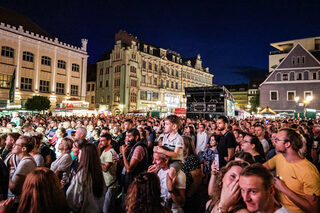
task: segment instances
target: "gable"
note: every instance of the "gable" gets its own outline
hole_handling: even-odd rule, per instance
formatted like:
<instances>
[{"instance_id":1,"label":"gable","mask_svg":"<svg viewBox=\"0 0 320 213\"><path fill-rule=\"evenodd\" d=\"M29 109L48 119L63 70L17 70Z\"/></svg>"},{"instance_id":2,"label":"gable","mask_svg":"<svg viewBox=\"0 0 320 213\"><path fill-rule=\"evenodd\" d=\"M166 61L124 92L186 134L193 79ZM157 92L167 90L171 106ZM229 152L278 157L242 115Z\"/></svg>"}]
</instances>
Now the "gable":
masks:
<instances>
[{"instance_id":1,"label":"gable","mask_svg":"<svg viewBox=\"0 0 320 213\"><path fill-rule=\"evenodd\" d=\"M284 69L308 67L319 67L320 65L319 61L313 56L311 55L309 51L308 51L299 44L297 44L289 53L280 64L277 68L278 69Z\"/></svg>"}]
</instances>

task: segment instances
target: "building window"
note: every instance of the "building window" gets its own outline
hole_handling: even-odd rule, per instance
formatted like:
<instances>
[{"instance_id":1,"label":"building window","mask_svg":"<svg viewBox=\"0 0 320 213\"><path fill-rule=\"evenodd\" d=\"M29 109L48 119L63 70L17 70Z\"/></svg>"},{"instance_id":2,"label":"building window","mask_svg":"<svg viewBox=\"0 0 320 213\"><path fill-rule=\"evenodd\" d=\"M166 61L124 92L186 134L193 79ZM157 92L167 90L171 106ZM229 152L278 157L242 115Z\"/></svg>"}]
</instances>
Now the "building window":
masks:
<instances>
[{"instance_id":1,"label":"building window","mask_svg":"<svg viewBox=\"0 0 320 213\"><path fill-rule=\"evenodd\" d=\"M295 62L295 57L292 57L292 63L294 66Z\"/></svg>"},{"instance_id":2,"label":"building window","mask_svg":"<svg viewBox=\"0 0 320 213\"><path fill-rule=\"evenodd\" d=\"M151 91L148 91L147 94L147 100L150 101L151 101Z\"/></svg>"},{"instance_id":3,"label":"building window","mask_svg":"<svg viewBox=\"0 0 320 213\"><path fill-rule=\"evenodd\" d=\"M49 93L49 88L50 82L48 81L40 80L40 92Z\"/></svg>"},{"instance_id":4,"label":"building window","mask_svg":"<svg viewBox=\"0 0 320 213\"><path fill-rule=\"evenodd\" d=\"M71 85L71 96L78 96L78 85Z\"/></svg>"},{"instance_id":5,"label":"building window","mask_svg":"<svg viewBox=\"0 0 320 213\"><path fill-rule=\"evenodd\" d=\"M148 80L148 84L152 84L152 79L149 75Z\"/></svg>"},{"instance_id":6,"label":"building window","mask_svg":"<svg viewBox=\"0 0 320 213\"><path fill-rule=\"evenodd\" d=\"M304 98L306 101L307 97L311 96L310 97L314 96L313 95L313 92L311 91L304 91Z\"/></svg>"},{"instance_id":7,"label":"building window","mask_svg":"<svg viewBox=\"0 0 320 213\"><path fill-rule=\"evenodd\" d=\"M141 82L144 83L146 82L146 76L144 75L142 75Z\"/></svg>"},{"instance_id":8,"label":"building window","mask_svg":"<svg viewBox=\"0 0 320 213\"><path fill-rule=\"evenodd\" d=\"M87 91L90 91L90 84L88 84L87 87Z\"/></svg>"},{"instance_id":9,"label":"building window","mask_svg":"<svg viewBox=\"0 0 320 213\"><path fill-rule=\"evenodd\" d=\"M177 69L176 72L176 77L179 77L179 73Z\"/></svg>"},{"instance_id":10,"label":"building window","mask_svg":"<svg viewBox=\"0 0 320 213\"><path fill-rule=\"evenodd\" d=\"M72 65L72 71L79 72L79 65L74 63Z\"/></svg>"},{"instance_id":11,"label":"building window","mask_svg":"<svg viewBox=\"0 0 320 213\"><path fill-rule=\"evenodd\" d=\"M33 62L34 60L34 54L30 52L24 51L23 54L23 61Z\"/></svg>"},{"instance_id":12,"label":"building window","mask_svg":"<svg viewBox=\"0 0 320 213\"><path fill-rule=\"evenodd\" d=\"M158 67L156 63L154 66L154 70L157 71L158 71Z\"/></svg>"},{"instance_id":13,"label":"building window","mask_svg":"<svg viewBox=\"0 0 320 213\"><path fill-rule=\"evenodd\" d=\"M62 60L58 60L58 65L57 63L58 68L62 69L66 69L66 62Z\"/></svg>"},{"instance_id":14,"label":"building window","mask_svg":"<svg viewBox=\"0 0 320 213\"><path fill-rule=\"evenodd\" d=\"M286 73L285 72L282 76L282 80L284 81L288 81L288 74Z\"/></svg>"},{"instance_id":15,"label":"building window","mask_svg":"<svg viewBox=\"0 0 320 213\"><path fill-rule=\"evenodd\" d=\"M6 46L2 46L1 52L1 56L12 58L14 58L14 49L10 47Z\"/></svg>"},{"instance_id":16,"label":"building window","mask_svg":"<svg viewBox=\"0 0 320 213\"><path fill-rule=\"evenodd\" d=\"M91 104L94 104L95 102L95 97L93 96L91 96Z\"/></svg>"},{"instance_id":17,"label":"building window","mask_svg":"<svg viewBox=\"0 0 320 213\"><path fill-rule=\"evenodd\" d=\"M148 69L151 70L152 70L152 63L150 61L149 63L148 66L149 64Z\"/></svg>"},{"instance_id":18,"label":"building window","mask_svg":"<svg viewBox=\"0 0 320 213\"><path fill-rule=\"evenodd\" d=\"M46 56L42 56L41 60L41 64L44 65L51 66L51 58Z\"/></svg>"},{"instance_id":19,"label":"building window","mask_svg":"<svg viewBox=\"0 0 320 213\"><path fill-rule=\"evenodd\" d=\"M171 75L174 76L174 69L171 70Z\"/></svg>"},{"instance_id":20,"label":"building window","mask_svg":"<svg viewBox=\"0 0 320 213\"><path fill-rule=\"evenodd\" d=\"M65 84L63 83L56 83L56 93L59 94L65 94Z\"/></svg>"},{"instance_id":21,"label":"building window","mask_svg":"<svg viewBox=\"0 0 320 213\"><path fill-rule=\"evenodd\" d=\"M175 82L171 81L171 88L174 88L174 83Z\"/></svg>"},{"instance_id":22,"label":"building window","mask_svg":"<svg viewBox=\"0 0 320 213\"><path fill-rule=\"evenodd\" d=\"M92 84L91 89L91 91L95 91L95 84Z\"/></svg>"},{"instance_id":23,"label":"building window","mask_svg":"<svg viewBox=\"0 0 320 213\"><path fill-rule=\"evenodd\" d=\"M102 104L104 101L104 99L102 95L100 98L100 103Z\"/></svg>"},{"instance_id":24,"label":"building window","mask_svg":"<svg viewBox=\"0 0 320 213\"><path fill-rule=\"evenodd\" d=\"M157 85L157 78L154 78L154 85Z\"/></svg>"},{"instance_id":25,"label":"building window","mask_svg":"<svg viewBox=\"0 0 320 213\"><path fill-rule=\"evenodd\" d=\"M146 69L146 61L143 60L142 63L142 68L145 69Z\"/></svg>"},{"instance_id":26,"label":"building window","mask_svg":"<svg viewBox=\"0 0 320 213\"><path fill-rule=\"evenodd\" d=\"M110 103L110 96L108 94L107 99L107 103Z\"/></svg>"},{"instance_id":27,"label":"building window","mask_svg":"<svg viewBox=\"0 0 320 213\"><path fill-rule=\"evenodd\" d=\"M278 91L270 91L270 101L278 101Z\"/></svg>"},{"instance_id":28,"label":"building window","mask_svg":"<svg viewBox=\"0 0 320 213\"><path fill-rule=\"evenodd\" d=\"M301 63L300 62L300 58L301 57L297 56L297 64Z\"/></svg>"},{"instance_id":29,"label":"building window","mask_svg":"<svg viewBox=\"0 0 320 213\"><path fill-rule=\"evenodd\" d=\"M110 81L106 80L106 87L109 87L109 82Z\"/></svg>"},{"instance_id":30,"label":"building window","mask_svg":"<svg viewBox=\"0 0 320 213\"><path fill-rule=\"evenodd\" d=\"M113 72L117 73L121 72L121 65L120 67L119 65L115 67L115 71Z\"/></svg>"},{"instance_id":31,"label":"building window","mask_svg":"<svg viewBox=\"0 0 320 213\"><path fill-rule=\"evenodd\" d=\"M187 87L186 86L186 83L184 81L183 83L183 88Z\"/></svg>"},{"instance_id":32,"label":"building window","mask_svg":"<svg viewBox=\"0 0 320 213\"><path fill-rule=\"evenodd\" d=\"M178 89L178 82L176 82L176 89Z\"/></svg>"},{"instance_id":33,"label":"building window","mask_svg":"<svg viewBox=\"0 0 320 213\"><path fill-rule=\"evenodd\" d=\"M114 102L120 102L120 97L119 93L116 93L114 96Z\"/></svg>"},{"instance_id":34,"label":"building window","mask_svg":"<svg viewBox=\"0 0 320 213\"><path fill-rule=\"evenodd\" d=\"M157 101L159 96L159 93L157 92L153 92L152 96L152 100L155 101Z\"/></svg>"},{"instance_id":35,"label":"building window","mask_svg":"<svg viewBox=\"0 0 320 213\"><path fill-rule=\"evenodd\" d=\"M99 85L100 87L101 88L102 88L103 82L101 80Z\"/></svg>"},{"instance_id":36,"label":"building window","mask_svg":"<svg viewBox=\"0 0 320 213\"><path fill-rule=\"evenodd\" d=\"M131 81L130 85L133 87L137 87L137 82L138 81L131 79Z\"/></svg>"},{"instance_id":37,"label":"building window","mask_svg":"<svg viewBox=\"0 0 320 213\"><path fill-rule=\"evenodd\" d=\"M296 91L287 91L287 101L295 101Z\"/></svg>"},{"instance_id":38,"label":"building window","mask_svg":"<svg viewBox=\"0 0 320 213\"><path fill-rule=\"evenodd\" d=\"M136 73L136 67L132 66L130 68L130 72L132 73Z\"/></svg>"},{"instance_id":39,"label":"building window","mask_svg":"<svg viewBox=\"0 0 320 213\"><path fill-rule=\"evenodd\" d=\"M32 90L32 79L30 78L23 78L22 76L21 81L21 90L33 91Z\"/></svg>"},{"instance_id":40,"label":"building window","mask_svg":"<svg viewBox=\"0 0 320 213\"><path fill-rule=\"evenodd\" d=\"M130 102L136 103L137 101L137 97L136 93L132 92L131 91L130 98Z\"/></svg>"},{"instance_id":41,"label":"building window","mask_svg":"<svg viewBox=\"0 0 320 213\"><path fill-rule=\"evenodd\" d=\"M305 71L304 74L304 80L309 80L309 71Z\"/></svg>"},{"instance_id":42,"label":"building window","mask_svg":"<svg viewBox=\"0 0 320 213\"><path fill-rule=\"evenodd\" d=\"M166 84L167 89L169 86L169 81L167 79Z\"/></svg>"},{"instance_id":43,"label":"building window","mask_svg":"<svg viewBox=\"0 0 320 213\"><path fill-rule=\"evenodd\" d=\"M289 77L290 81L294 81L295 79L294 72L290 72L289 75Z\"/></svg>"},{"instance_id":44,"label":"building window","mask_svg":"<svg viewBox=\"0 0 320 213\"><path fill-rule=\"evenodd\" d=\"M302 80L302 73L298 73L297 76L297 80Z\"/></svg>"},{"instance_id":45,"label":"building window","mask_svg":"<svg viewBox=\"0 0 320 213\"><path fill-rule=\"evenodd\" d=\"M302 64L306 63L305 62L305 56L302 56Z\"/></svg>"},{"instance_id":46,"label":"building window","mask_svg":"<svg viewBox=\"0 0 320 213\"><path fill-rule=\"evenodd\" d=\"M106 68L106 73L108 76L109 72L109 68Z\"/></svg>"},{"instance_id":47,"label":"building window","mask_svg":"<svg viewBox=\"0 0 320 213\"><path fill-rule=\"evenodd\" d=\"M0 75L0 88L5 88L9 89L11 86L12 77L11 75L1 74Z\"/></svg>"},{"instance_id":48,"label":"building window","mask_svg":"<svg viewBox=\"0 0 320 213\"><path fill-rule=\"evenodd\" d=\"M162 78L160 81L160 86L163 87L164 86L164 82Z\"/></svg>"},{"instance_id":49,"label":"building window","mask_svg":"<svg viewBox=\"0 0 320 213\"><path fill-rule=\"evenodd\" d=\"M140 91L140 100L147 100L147 91Z\"/></svg>"},{"instance_id":50,"label":"building window","mask_svg":"<svg viewBox=\"0 0 320 213\"><path fill-rule=\"evenodd\" d=\"M116 78L114 81L114 86L118 86L116 87L120 86L120 78Z\"/></svg>"},{"instance_id":51,"label":"building window","mask_svg":"<svg viewBox=\"0 0 320 213\"><path fill-rule=\"evenodd\" d=\"M312 74L313 78L311 79L316 80L317 78L317 73L315 72L313 73Z\"/></svg>"},{"instance_id":52,"label":"building window","mask_svg":"<svg viewBox=\"0 0 320 213\"><path fill-rule=\"evenodd\" d=\"M103 75L103 68L101 68L100 71L100 75Z\"/></svg>"}]
</instances>

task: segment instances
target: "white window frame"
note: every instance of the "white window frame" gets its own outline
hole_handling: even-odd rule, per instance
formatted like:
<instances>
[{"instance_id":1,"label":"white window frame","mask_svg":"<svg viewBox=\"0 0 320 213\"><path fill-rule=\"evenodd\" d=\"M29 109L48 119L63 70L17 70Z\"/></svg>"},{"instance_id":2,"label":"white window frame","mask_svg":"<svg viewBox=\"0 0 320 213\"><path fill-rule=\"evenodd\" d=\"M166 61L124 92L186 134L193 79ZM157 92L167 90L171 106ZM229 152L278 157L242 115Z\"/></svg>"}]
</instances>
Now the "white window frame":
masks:
<instances>
[{"instance_id":1,"label":"white window frame","mask_svg":"<svg viewBox=\"0 0 320 213\"><path fill-rule=\"evenodd\" d=\"M269 93L269 97L270 101L278 101L279 99L279 94L278 90L270 90ZM272 100L271 96L272 98L271 94L272 92L276 92L277 94L277 100Z\"/></svg>"},{"instance_id":2,"label":"white window frame","mask_svg":"<svg viewBox=\"0 0 320 213\"><path fill-rule=\"evenodd\" d=\"M282 81L289 81L289 77L288 73L282 73ZM284 80L284 75L287 75L287 80Z\"/></svg>"},{"instance_id":3,"label":"white window frame","mask_svg":"<svg viewBox=\"0 0 320 213\"><path fill-rule=\"evenodd\" d=\"M288 90L287 93L287 101L295 101L296 93L296 91L292 90ZM289 92L293 92L294 93L294 97L293 100L289 100Z\"/></svg>"},{"instance_id":4,"label":"white window frame","mask_svg":"<svg viewBox=\"0 0 320 213\"><path fill-rule=\"evenodd\" d=\"M306 93L311 93L311 96L313 96L313 91L304 91L304 99L306 99Z\"/></svg>"}]
</instances>

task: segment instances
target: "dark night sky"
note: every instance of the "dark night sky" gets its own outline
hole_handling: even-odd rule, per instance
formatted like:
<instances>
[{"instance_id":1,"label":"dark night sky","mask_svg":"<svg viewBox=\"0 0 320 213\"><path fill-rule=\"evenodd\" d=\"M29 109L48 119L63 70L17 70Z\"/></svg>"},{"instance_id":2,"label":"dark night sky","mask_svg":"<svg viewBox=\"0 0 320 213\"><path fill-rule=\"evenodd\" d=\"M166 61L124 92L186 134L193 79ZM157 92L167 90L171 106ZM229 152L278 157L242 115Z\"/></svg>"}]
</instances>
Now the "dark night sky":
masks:
<instances>
[{"instance_id":1,"label":"dark night sky","mask_svg":"<svg viewBox=\"0 0 320 213\"><path fill-rule=\"evenodd\" d=\"M94 63L105 50L113 48L114 42L114 34L122 29L136 36L142 41L173 50L179 53L184 57L194 57L200 52L204 65L210 67L210 72L215 75L213 83L224 84L247 82L249 76L258 77L268 68L268 53L273 49L269 43L308 37L320 36L320 1L315 0L311 1L307 0L296 1L292 0L252 0L190 1L168 0L156 1L146 0L134 1L116 0L112 1L104 0L53 0L49 1L41 0L0 0L0 6L8 8L27 16L53 36L58 37L60 41L79 46L81 46L80 38L88 38L89 63Z\"/></svg>"}]
</instances>

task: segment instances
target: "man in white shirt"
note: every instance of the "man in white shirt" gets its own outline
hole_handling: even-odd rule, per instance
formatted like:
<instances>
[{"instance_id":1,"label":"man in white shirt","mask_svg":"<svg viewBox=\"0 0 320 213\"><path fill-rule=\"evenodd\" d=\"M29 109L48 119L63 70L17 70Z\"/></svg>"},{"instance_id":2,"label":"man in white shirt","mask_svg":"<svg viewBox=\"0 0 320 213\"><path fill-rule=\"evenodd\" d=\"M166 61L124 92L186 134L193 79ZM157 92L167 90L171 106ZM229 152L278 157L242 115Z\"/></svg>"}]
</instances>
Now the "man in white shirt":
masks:
<instances>
[{"instance_id":1,"label":"man in white shirt","mask_svg":"<svg viewBox=\"0 0 320 213\"><path fill-rule=\"evenodd\" d=\"M208 140L208 136L205 130L205 124L201 123L199 125L199 130L197 134L196 149L196 154L199 154L199 152L203 152L205 150Z\"/></svg>"},{"instance_id":2,"label":"man in white shirt","mask_svg":"<svg viewBox=\"0 0 320 213\"><path fill-rule=\"evenodd\" d=\"M268 142L265 138L264 135L265 137L265 127L260 125L256 125L258 126L255 126L255 134L259 139L263 147L265 155L266 154L268 153L270 147Z\"/></svg>"},{"instance_id":3,"label":"man in white shirt","mask_svg":"<svg viewBox=\"0 0 320 213\"><path fill-rule=\"evenodd\" d=\"M186 175L180 169L172 180L168 174L169 172L169 163L170 157L166 155L159 153L155 152L153 156L154 158L153 163L155 164L149 167L148 172L156 172L160 180L161 193L161 197L163 201L162 205L169 207L173 213L183 213L183 208L185 201L186 178ZM169 148L163 146L160 148L167 149Z\"/></svg>"}]
</instances>

